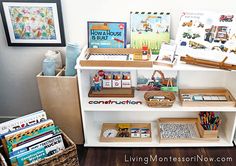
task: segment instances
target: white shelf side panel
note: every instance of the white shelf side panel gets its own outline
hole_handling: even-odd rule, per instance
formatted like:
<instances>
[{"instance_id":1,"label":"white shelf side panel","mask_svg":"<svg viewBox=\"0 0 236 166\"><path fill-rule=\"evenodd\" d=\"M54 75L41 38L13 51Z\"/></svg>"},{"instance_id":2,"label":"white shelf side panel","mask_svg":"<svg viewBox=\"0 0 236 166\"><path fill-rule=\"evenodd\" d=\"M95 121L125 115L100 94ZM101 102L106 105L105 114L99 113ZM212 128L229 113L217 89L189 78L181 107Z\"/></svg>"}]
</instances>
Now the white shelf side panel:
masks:
<instances>
[{"instance_id":1,"label":"white shelf side panel","mask_svg":"<svg viewBox=\"0 0 236 166\"><path fill-rule=\"evenodd\" d=\"M190 112L188 113L184 112L180 113L180 112L176 113L170 112L169 113L163 112L152 112L150 113L140 112L133 114L132 112L128 112L124 114L123 112L86 112L86 116L89 117L88 122L86 128L88 129L85 133L87 139L85 142L85 146L94 147L204 147L227 146L233 146L232 141L228 141L226 133L222 130L220 130L220 141L204 141L184 143L159 143L159 139L157 129L157 119L162 118L182 118L197 117L198 112ZM101 132L101 128L103 123L123 123L151 123L152 131L152 142L111 142L113 143L105 142L100 142L99 139ZM224 113L227 114L229 113Z\"/></svg>"},{"instance_id":2,"label":"white shelf side panel","mask_svg":"<svg viewBox=\"0 0 236 166\"><path fill-rule=\"evenodd\" d=\"M236 73L234 72L229 72L228 71L227 76L225 83L226 86L230 91L236 100ZM234 132L233 132L234 134L233 139L235 144L236 142L236 123L234 127Z\"/></svg>"}]
</instances>

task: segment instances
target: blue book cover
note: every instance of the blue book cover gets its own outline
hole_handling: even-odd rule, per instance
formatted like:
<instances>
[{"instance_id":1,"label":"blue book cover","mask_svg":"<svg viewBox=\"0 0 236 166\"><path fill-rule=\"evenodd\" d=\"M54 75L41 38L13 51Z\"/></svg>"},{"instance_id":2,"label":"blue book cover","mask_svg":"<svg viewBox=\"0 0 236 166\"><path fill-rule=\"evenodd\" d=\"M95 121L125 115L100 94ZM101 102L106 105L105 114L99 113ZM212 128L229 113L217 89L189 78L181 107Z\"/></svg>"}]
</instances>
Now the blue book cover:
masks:
<instances>
[{"instance_id":1,"label":"blue book cover","mask_svg":"<svg viewBox=\"0 0 236 166\"><path fill-rule=\"evenodd\" d=\"M91 48L126 48L126 30L127 30L125 22L96 22L90 21L87 23L88 29L88 47Z\"/></svg>"},{"instance_id":2,"label":"blue book cover","mask_svg":"<svg viewBox=\"0 0 236 166\"><path fill-rule=\"evenodd\" d=\"M15 157L10 158L11 164L11 165L18 166L23 166L44 158L48 156L47 155L44 147L30 151L24 153Z\"/></svg>"}]
</instances>

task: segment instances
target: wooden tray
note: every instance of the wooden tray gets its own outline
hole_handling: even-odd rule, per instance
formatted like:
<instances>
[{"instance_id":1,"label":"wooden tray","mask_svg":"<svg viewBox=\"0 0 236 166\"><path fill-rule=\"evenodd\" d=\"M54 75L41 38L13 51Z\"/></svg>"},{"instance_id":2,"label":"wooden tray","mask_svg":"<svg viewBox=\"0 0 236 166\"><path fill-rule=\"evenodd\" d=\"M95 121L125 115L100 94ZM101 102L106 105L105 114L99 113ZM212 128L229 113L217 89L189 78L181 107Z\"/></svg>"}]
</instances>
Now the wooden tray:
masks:
<instances>
[{"instance_id":1,"label":"wooden tray","mask_svg":"<svg viewBox=\"0 0 236 166\"><path fill-rule=\"evenodd\" d=\"M158 127L158 134L160 143L188 143L192 142L194 143L204 141L219 141L219 138L202 138L199 133L199 131L197 125L198 121L197 118L161 118L157 121ZM193 123L195 126L195 131L197 135L197 137L193 138L186 139L188 138L182 139L167 139L161 138L160 123L182 123L180 124L189 123Z\"/></svg>"},{"instance_id":2,"label":"wooden tray","mask_svg":"<svg viewBox=\"0 0 236 166\"><path fill-rule=\"evenodd\" d=\"M88 97L105 98L111 97L126 98L133 98L134 96L134 88L104 88L100 91L96 91L96 92L92 90L92 87L89 92Z\"/></svg>"},{"instance_id":3,"label":"wooden tray","mask_svg":"<svg viewBox=\"0 0 236 166\"><path fill-rule=\"evenodd\" d=\"M87 49L84 53L82 52L80 56L82 56L80 60L80 65L83 66L92 66L111 67L151 67L153 66L153 62L149 60L150 61L138 60L134 60L130 59L126 60L89 60L90 55L99 55L103 54L112 55L118 54L116 55L128 54L132 54L137 53L135 54L139 54L143 51L141 49L125 48L87 48Z\"/></svg>"},{"instance_id":4,"label":"wooden tray","mask_svg":"<svg viewBox=\"0 0 236 166\"><path fill-rule=\"evenodd\" d=\"M235 100L233 96L227 89L222 88L220 89L183 89L179 90L179 95L180 101L182 105L182 106L191 107L212 107L234 107L235 105ZM182 94L187 94L204 95L223 95L226 97L227 101L183 101Z\"/></svg>"},{"instance_id":5,"label":"wooden tray","mask_svg":"<svg viewBox=\"0 0 236 166\"><path fill-rule=\"evenodd\" d=\"M117 131L117 123L104 123L102 127L100 138L100 142L151 142L152 140L152 132L149 138L140 138L124 137L120 137L108 138L103 136L104 131L106 131L108 129L116 129ZM128 123L130 124L130 128L148 128L151 132L151 124L149 123Z\"/></svg>"}]
</instances>

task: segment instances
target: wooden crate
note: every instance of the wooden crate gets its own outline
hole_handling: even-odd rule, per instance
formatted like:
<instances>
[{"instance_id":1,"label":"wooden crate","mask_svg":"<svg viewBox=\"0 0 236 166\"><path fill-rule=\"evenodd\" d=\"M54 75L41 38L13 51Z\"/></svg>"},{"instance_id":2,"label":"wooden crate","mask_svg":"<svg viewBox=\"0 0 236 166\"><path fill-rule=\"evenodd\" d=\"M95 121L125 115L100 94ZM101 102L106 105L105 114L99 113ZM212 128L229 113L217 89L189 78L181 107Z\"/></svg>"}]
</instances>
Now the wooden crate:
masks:
<instances>
[{"instance_id":1,"label":"wooden crate","mask_svg":"<svg viewBox=\"0 0 236 166\"><path fill-rule=\"evenodd\" d=\"M183 89L179 90L179 94L180 102L182 105L182 106L191 107L212 107L210 106L217 107L235 107L235 100L233 96L230 92L229 90L222 88L218 89ZM213 95L211 96L218 95L223 95L226 97L227 101L184 101L182 97L182 94L203 95Z\"/></svg>"},{"instance_id":2,"label":"wooden crate","mask_svg":"<svg viewBox=\"0 0 236 166\"><path fill-rule=\"evenodd\" d=\"M151 133L149 138L140 138L124 137L120 137L108 138L103 136L104 131L106 131L108 129L116 129L117 131L117 123L104 123L102 126L102 128L100 138L100 142L151 142L152 140L152 133ZM130 123L130 128L146 128L150 130L151 132L151 124L149 123Z\"/></svg>"},{"instance_id":3,"label":"wooden crate","mask_svg":"<svg viewBox=\"0 0 236 166\"><path fill-rule=\"evenodd\" d=\"M37 76L38 87L41 100L42 106L49 118L53 119L56 125L57 125L77 144L83 144L84 142L81 115L80 108L79 93L77 80L77 76L65 76L65 70L61 69L56 76L43 76L41 72Z\"/></svg>"},{"instance_id":4,"label":"wooden crate","mask_svg":"<svg viewBox=\"0 0 236 166\"><path fill-rule=\"evenodd\" d=\"M198 121L197 118L161 118L157 121L158 127L158 132L159 142L162 143L194 143L204 141L219 141L219 138L202 138L199 132L197 125ZM191 138L187 139L188 138L182 139L171 139L161 138L160 123L179 123L183 124L186 123L190 123L195 125L195 131L197 135L195 138Z\"/></svg>"},{"instance_id":5,"label":"wooden crate","mask_svg":"<svg viewBox=\"0 0 236 166\"><path fill-rule=\"evenodd\" d=\"M218 130L205 130L202 126L200 122L200 118L198 116L197 126L199 133L202 138L217 138L218 136Z\"/></svg>"},{"instance_id":6,"label":"wooden crate","mask_svg":"<svg viewBox=\"0 0 236 166\"><path fill-rule=\"evenodd\" d=\"M140 49L126 48L86 48L88 49L84 52L82 52L80 56L82 56L80 59L80 65L83 66L92 66L111 67L151 67L153 66L153 62L149 60L150 61L140 60L99 60L89 60L90 55L93 54L98 54L96 55L103 54L111 55L118 54L141 54L142 52L142 50Z\"/></svg>"}]
</instances>

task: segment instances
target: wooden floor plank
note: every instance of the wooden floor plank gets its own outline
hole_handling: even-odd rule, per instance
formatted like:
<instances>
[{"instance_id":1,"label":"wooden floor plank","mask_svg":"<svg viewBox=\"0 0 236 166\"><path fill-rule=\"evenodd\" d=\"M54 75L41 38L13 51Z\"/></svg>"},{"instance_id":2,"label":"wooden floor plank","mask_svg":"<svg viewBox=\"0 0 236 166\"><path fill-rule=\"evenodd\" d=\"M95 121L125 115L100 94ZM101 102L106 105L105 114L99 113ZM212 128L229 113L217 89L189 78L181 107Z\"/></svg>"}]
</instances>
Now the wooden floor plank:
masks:
<instances>
[{"instance_id":1,"label":"wooden floor plank","mask_svg":"<svg viewBox=\"0 0 236 166\"><path fill-rule=\"evenodd\" d=\"M232 166L236 165L236 147L224 148L225 147L217 148L85 148L79 145L78 149L78 153L80 162L80 166L141 166L145 165L152 166L196 166L218 166L216 165L225 166ZM210 160L209 157L216 159L219 157L224 157L225 161L227 158L225 157L231 157L233 161L225 162L214 162L216 161L210 162L204 162L204 160ZM178 162L179 159L182 162Z\"/></svg>"}]
</instances>

